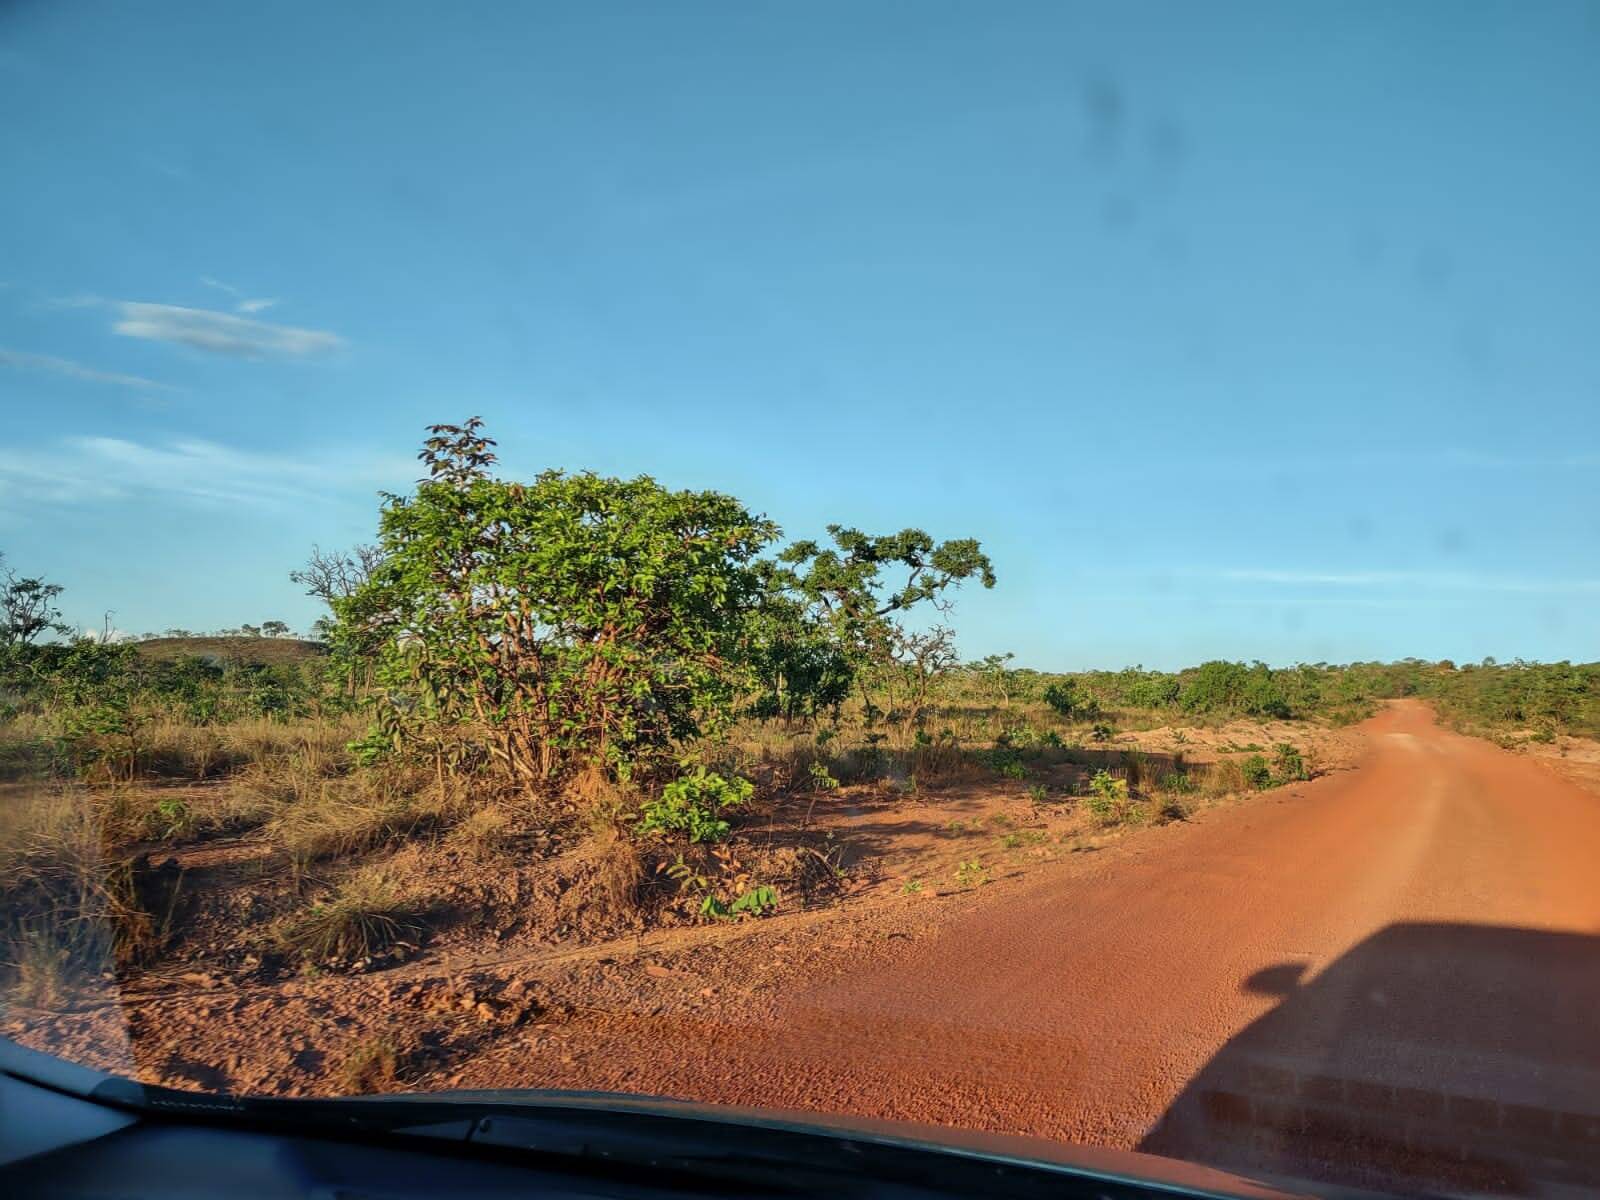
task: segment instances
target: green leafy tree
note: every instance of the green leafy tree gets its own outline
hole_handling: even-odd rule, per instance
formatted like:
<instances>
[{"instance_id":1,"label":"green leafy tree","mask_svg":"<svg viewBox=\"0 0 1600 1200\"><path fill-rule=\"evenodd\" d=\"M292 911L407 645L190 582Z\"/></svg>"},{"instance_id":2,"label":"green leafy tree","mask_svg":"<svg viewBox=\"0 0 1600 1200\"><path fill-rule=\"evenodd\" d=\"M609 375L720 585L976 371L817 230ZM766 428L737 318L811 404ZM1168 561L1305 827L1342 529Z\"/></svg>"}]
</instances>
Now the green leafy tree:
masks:
<instances>
[{"instance_id":1,"label":"green leafy tree","mask_svg":"<svg viewBox=\"0 0 1600 1200\"><path fill-rule=\"evenodd\" d=\"M778 632L784 646L832 646L826 669L815 677L828 688L835 707L841 699L840 680L860 682L868 667L897 672L897 645L903 655L907 643L898 619L924 603L943 613L950 608L949 590L975 577L988 589L996 583L992 564L975 539L956 539L937 543L922 530L907 528L894 535L875 536L838 524L828 526L831 547L809 540L795 542L762 568L771 611L785 613L786 623ZM790 695L804 690L805 678L797 674L781 681ZM869 716L876 710L869 696L863 696ZM791 658L788 649L777 657L781 666ZM757 644L758 660L768 650Z\"/></svg>"},{"instance_id":2,"label":"green leafy tree","mask_svg":"<svg viewBox=\"0 0 1600 1200\"><path fill-rule=\"evenodd\" d=\"M991 654L971 664L969 669L983 681L992 698L996 699L1009 708L1011 696L1012 671L1009 665L1015 656L1010 652L1002 654Z\"/></svg>"},{"instance_id":3,"label":"green leafy tree","mask_svg":"<svg viewBox=\"0 0 1600 1200\"><path fill-rule=\"evenodd\" d=\"M1210 661L1195 669L1179 696L1179 704L1188 712L1236 712L1256 716L1284 719L1294 715L1274 672L1263 663L1246 664L1226 661Z\"/></svg>"},{"instance_id":4,"label":"green leafy tree","mask_svg":"<svg viewBox=\"0 0 1600 1200\"><path fill-rule=\"evenodd\" d=\"M751 616L747 647L748 659L756 684L756 695L751 708L752 715L763 718L780 718L787 722L816 717L826 710L836 714L854 684L853 660L834 635L832 628L797 597L764 587L761 603Z\"/></svg>"},{"instance_id":5,"label":"green leafy tree","mask_svg":"<svg viewBox=\"0 0 1600 1200\"><path fill-rule=\"evenodd\" d=\"M1060 716L1069 719L1081 714L1092 706L1092 701L1087 695L1075 679L1068 677L1051 683L1044 688L1043 697L1046 704Z\"/></svg>"},{"instance_id":6,"label":"green leafy tree","mask_svg":"<svg viewBox=\"0 0 1600 1200\"><path fill-rule=\"evenodd\" d=\"M648 477L625 480L551 470L527 484L491 478L494 445L475 418L459 426L434 425L420 455L428 471L412 497L388 496L381 515L378 563L351 595L332 597L337 650L376 658L382 721L397 740L430 748L442 769L478 753L523 787L535 788L582 766L597 765L620 777L729 715L744 673L740 641L762 592L755 556L777 535L776 527L718 492L668 491Z\"/></svg>"},{"instance_id":7,"label":"green leafy tree","mask_svg":"<svg viewBox=\"0 0 1600 1200\"><path fill-rule=\"evenodd\" d=\"M65 622L55 602L63 590L61 585L49 583L38 577L20 577L8 568L0 568L0 647L18 647L29 646L42 636L49 634L65 636L73 631Z\"/></svg>"}]
</instances>

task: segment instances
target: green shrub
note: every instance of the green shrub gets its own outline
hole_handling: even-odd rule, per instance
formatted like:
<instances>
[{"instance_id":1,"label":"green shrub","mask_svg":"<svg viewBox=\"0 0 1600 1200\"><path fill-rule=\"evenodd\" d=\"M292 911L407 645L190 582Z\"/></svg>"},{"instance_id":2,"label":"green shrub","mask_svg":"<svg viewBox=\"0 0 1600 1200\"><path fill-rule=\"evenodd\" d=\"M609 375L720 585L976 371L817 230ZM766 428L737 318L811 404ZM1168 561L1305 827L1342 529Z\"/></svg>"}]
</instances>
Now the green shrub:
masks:
<instances>
[{"instance_id":1,"label":"green shrub","mask_svg":"<svg viewBox=\"0 0 1600 1200\"><path fill-rule=\"evenodd\" d=\"M673 832L686 834L691 842L717 842L724 839L732 826L722 814L724 810L747 803L755 788L749 780L736 776L729 780L718 774L707 772L703 766L665 786L659 798L649 801L638 810L634 828L638 833Z\"/></svg>"},{"instance_id":2,"label":"green shrub","mask_svg":"<svg viewBox=\"0 0 1600 1200\"><path fill-rule=\"evenodd\" d=\"M1159 709L1176 705L1180 692L1180 684L1175 676L1165 675L1149 675L1130 684L1125 691L1126 702L1133 707L1148 709Z\"/></svg>"},{"instance_id":3,"label":"green shrub","mask_svg":"<svg viewBox=\"0 0 1600 1200\"><path fill-rule=\"evenodd\" d=\"M747 891L734 900L729 907L731 915L736 917L745 915L756 916L765 915L775 910L778 904L778 895L775 889L766 885L760 885Z\"/></svg>"},{"instance_id":4,"label":"green shrub","mask_svg":"<svg viewBox=\"0 0 1600 1200\"><path fill-rule=\"evenodd\" d=\"M1278 678L1287 672L1275 672L1260 662L1248 666L1238 662L1210 661L1193 670L1177 701L1185 711L1199 713L1241 713L1254 716L1286 719L1294 715Z\"/></svg>"},{"instance_id":5,"label":"green shrub","mask_svg":"<svg viewBox=\"0 0 1600 1200\"><path fill-rule=\"evenodd\" d=\"M1115 824L1127 815L1130 796L1127 780L1112 776L1108 771L1100 770L1089 780L1089 791L1084 806L1097 823L1104 825Z\"/></svg>"},{"instance_id":6,"label":"green shrub","mask_svg":"<svg viewBox=\"0 0 1600 1200\"><path fill-rule=\"evenodd\" d=\"M777 909L778 897L776 890L765 884L749 889L731 902L725 902L709 891L703 896L699 911L701 917L719 920L730 920L745 917L758 917L766 915Z\"/></svg>"},{"instance_id":7,"label":"green shrub","mask_svg":"<svg viewBox=\"0 0 1600 1200\"><path fill-rule=\"evenodd\" d=\"M355 763L362 767L371 767L389 755L393 749L393 739L391 735L374 726L363 737L348 742L345 749L353 755Z\"/></svg>"},{"instance_id":8,"label":"green shrub","mask_svg":"<svg viewBox=\"0 0 1600 1200\"><path fill-rule=\"evenodd\" d=\"M808 769L808 776L812 790L820 792L834 790L839 787L839 781L829 770L826 764L820 760L813 760Z\"/></svg>"},{"instance_id":9,"label":"green shrub","mask_svg":"<svg viewBox=\"0 0 1600 1200\"><path fill-rule=\"evenodd\" d=\"M1063 717L1070 719L1080 712L1087 700L1076 681L1069 678L1048 685L1044 690L1042 698L1051 709Z\"/></svg>"},{"instance_id":10,"label":"green shrub","mask_svg":"<svg viewBox=\"0 0 1600 1200\"><path fill-rule=\"evenodd\" d=\"M1019 753L1011 747L1006 734L1002 734L992 750L981 752L980 759L985 765L1005 778L1020 779L1027 777L1027 769Z\"/></svg>"},{"instance_id":11,"label":"green shrub","mask_svg":"<svg viewBox=\"0 0 1600 1200\"><path fill-rule=\"evenodd\" d=\"M1258 790L1270 787L1273 781L1271 768L1264 756L1254 753L1241 764L1243 780L1248 787Z\"/></svg>"},{"instance_id":12,"label":"green shrub","mask_svg":"<svg viewBox=\"0 0 1600 1200\"><path fill-rule=\"evenodd\" d=\"M1278 781L1286 783L1307 780L1310 776L1303 757L1298 748L1289 743L1280 743L1275 747L1274 766L1274 774Z\"/></svg>"},{"instance_id":13,"label":"green shrub","mask_svg":"<svg viewBox=\"0 0 1600 1200\"><path fill-rule=\"evenodd\" d=\"M156 840L167 841L182 840L193 836L197 828L197 820L190 806L181 797L162 797L156 803L152 811L152 834Z\"/></svg>"}]
</instances>

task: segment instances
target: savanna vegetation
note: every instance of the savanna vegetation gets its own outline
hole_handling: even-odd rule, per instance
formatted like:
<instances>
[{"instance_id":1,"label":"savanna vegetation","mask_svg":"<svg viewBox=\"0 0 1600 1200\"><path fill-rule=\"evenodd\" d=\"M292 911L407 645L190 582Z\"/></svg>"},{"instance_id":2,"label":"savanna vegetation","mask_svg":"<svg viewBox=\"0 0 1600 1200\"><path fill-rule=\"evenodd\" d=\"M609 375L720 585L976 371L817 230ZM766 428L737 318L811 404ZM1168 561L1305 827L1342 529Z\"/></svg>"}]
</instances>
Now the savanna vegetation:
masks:
<instances>
[{"instance_id":1,"label":"savanna vegetation","mask_svg":"<svg viewBox=\"0 0 1600 1200\"><path fill-rule=\"evenodd\" d=\"M60 614L60 586L7 571L0 578L0 960L12 997L44 1005L80 980L178 952L253 973L382 968L438 936L584 938L667 923L741 921L826 902L851 886L846 848L814 819L842 791L865 788L905 805L942 786L992 787L1073 812L1092 830L1181 819L1201 799L1308 778L1318 763L1291 739L1188 750L1195 731L1239 721L1348 724L1391 696L1427 696L1453 721L1507 738L1600 733L1600 666L1434 663L1270 666L1214 660L1186 670L1049 673L1015 666L1010 654L963 661L954 633L954 599L963 587L995 587L996 571L977 540L829 525L822 538L787 541L773 522L724 494L552 469L524 482L498 476L493 443L475 420L430 429L413 493L383 496L374 543L344 552L317 551L290 576L328 608L309 641L274 620L200 637L182 629L134 641L76 635ZM222 838L249 847L224 906L175 854ZM1000 850L1024 850L1044 835L1007 826L994 834ZM981 886L990 867L970 857L953 872L961 886ZM1137 743L1138 731L1166 730L1160 755Z\"/></svg>"}]
</instances>

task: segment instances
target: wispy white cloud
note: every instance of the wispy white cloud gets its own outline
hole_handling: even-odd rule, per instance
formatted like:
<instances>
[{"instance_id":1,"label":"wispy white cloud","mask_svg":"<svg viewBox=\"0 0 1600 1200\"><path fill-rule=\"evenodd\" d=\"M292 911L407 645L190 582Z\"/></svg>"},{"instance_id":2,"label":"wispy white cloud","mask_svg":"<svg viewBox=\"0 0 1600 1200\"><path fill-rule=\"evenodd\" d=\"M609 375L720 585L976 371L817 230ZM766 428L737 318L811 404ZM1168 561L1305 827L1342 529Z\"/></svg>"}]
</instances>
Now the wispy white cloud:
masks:
<instances>
[{"instance_id":1,"label":"wispy white cloud","mask_svg":"<svg viewBox=\"0 0 1600 1200\"><path fill-rule=\"evenodd\" d=\"M71 360L50 356L11 350L0 347L0 366L21 370L45 372L83 381L123 386L143 391L175 391L171 386L140 376L100 370Z\"/></svg>"},{"instance_id":2,"label":"wispy white cloud","mask_svg":"<svg viewBox=\"0 0 1600 1200\"><path fill-rule=\"evenodd\" d=\"M69 295L44 298L40 303L42 307L53 309L67 309L99 307L107 303L104 297L91 293L77 293Z\"/></svg>"},{"instance_id":3,"label":"wispy white cloud","mask_svg":"<svg viewBox=\"0 0 1600 1200\"><path fill-rule=\"evenodd\" d=\"M0 449L0 508L12 508L19 504L93 504L121 500L138 494L163 495L204 503L274 507L312 503L337 488L402 485L415 470L409 459L390 457L330 462L312 455L257 453L201 439L181 438L158 444L105 436L70 437L53 446L23 450Z\"/></svg>"},{"instance_id":4,"label":"wispy white cloud","mask_svg":"<svg viewBox=\"0 0 1600 1200\"><path fill-rule=\"evenodd\" d=\"M1581 579L1518 576L1479 572L1374 569L1370 570L1332 570L1252 567L1248 568L1198 568L1181 572L1185 577L1230 582L1292 587L1375 588L1413 588L1435 590L1520 593L1600 593L1600 579Z\"/></svg>"},{"instance_id":5,"label":"wispy white cloud","mask_svg":"<svg viewBox=\"0 0 1600 1200\"><path fill-rule=\"evenodd\" d=\"M185 345L204 351L234 357L257 359L303 359L337 351L346 344L341 337L329 332L268 323L211 310L156 303L118 302L119 318L112 328L122 335Z\"/></svg>"},{"instance_id":6,"label":"wispy white cloud","mask_svg":"<svg viewBox=\"0 0 1600 1200\"><path fill-rule=\"evenodd\" d=\"M269 298L250 298L239 288L208 276L201 276L201 282L205 285L231 296L235 301L235 311L242 313L251 314L265 310L277 304L278 300Z\"/></svg>"}]
</instances>

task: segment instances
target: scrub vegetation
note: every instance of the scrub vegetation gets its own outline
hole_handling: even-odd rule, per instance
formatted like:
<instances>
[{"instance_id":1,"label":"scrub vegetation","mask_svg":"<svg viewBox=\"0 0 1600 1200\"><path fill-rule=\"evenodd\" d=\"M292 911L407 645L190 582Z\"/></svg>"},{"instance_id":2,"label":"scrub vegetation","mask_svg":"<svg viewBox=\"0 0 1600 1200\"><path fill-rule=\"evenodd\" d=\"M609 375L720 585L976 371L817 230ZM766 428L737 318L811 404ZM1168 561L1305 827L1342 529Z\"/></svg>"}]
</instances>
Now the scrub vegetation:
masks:
<instances>
[{"instance_id":1,"label":"scrub vegetation","mask_svg":"<svg viewBox=\"0 0 1600 1200\"><path fill-rule=\"evenodd\" d=\"M1367 717L1387 697L1424 696L1457 725L1508 741L1600 733L1600 665L1403 663L1293 666L1213 661L1186 670L1050 673L1016 666L1010 654L965 661L957 654L953 601L963 587L995 587L996 571L977 540L829 525L821 538L786 541L774 523L727 495L553 469L525 482L498 477L493 440L475 420L429 429L414 492L384 497L373 545L313 555L291 575L328 609L307 639L272 620L204 636L180 629L131 642L75 635L60 615L60 586L6 570L0 585L0 981L17 1004L57 1004L77 985L172 957L265 978L332 970L382 970L438 939L594 940L653 927L755 921L831 903L871 882L871 863L827 822L863 795L912 806L955 786L1027 803L1032 813L1077 822L1064 834L1040 825L981 834L989 848L1024 857L1120 828L1176 822L1215 798L1306 780L1320 770L1314 751L1281 728L1326 729ZM971 889L1001 870L973 846L940 876ZM1238 722L1277 723L1272 740L1237 744L1206 736ZM887 891L907 899L932 893L932 871ZM946 838L979 838L977 818L949 823Z\"/></svg>"}]
</instances>

